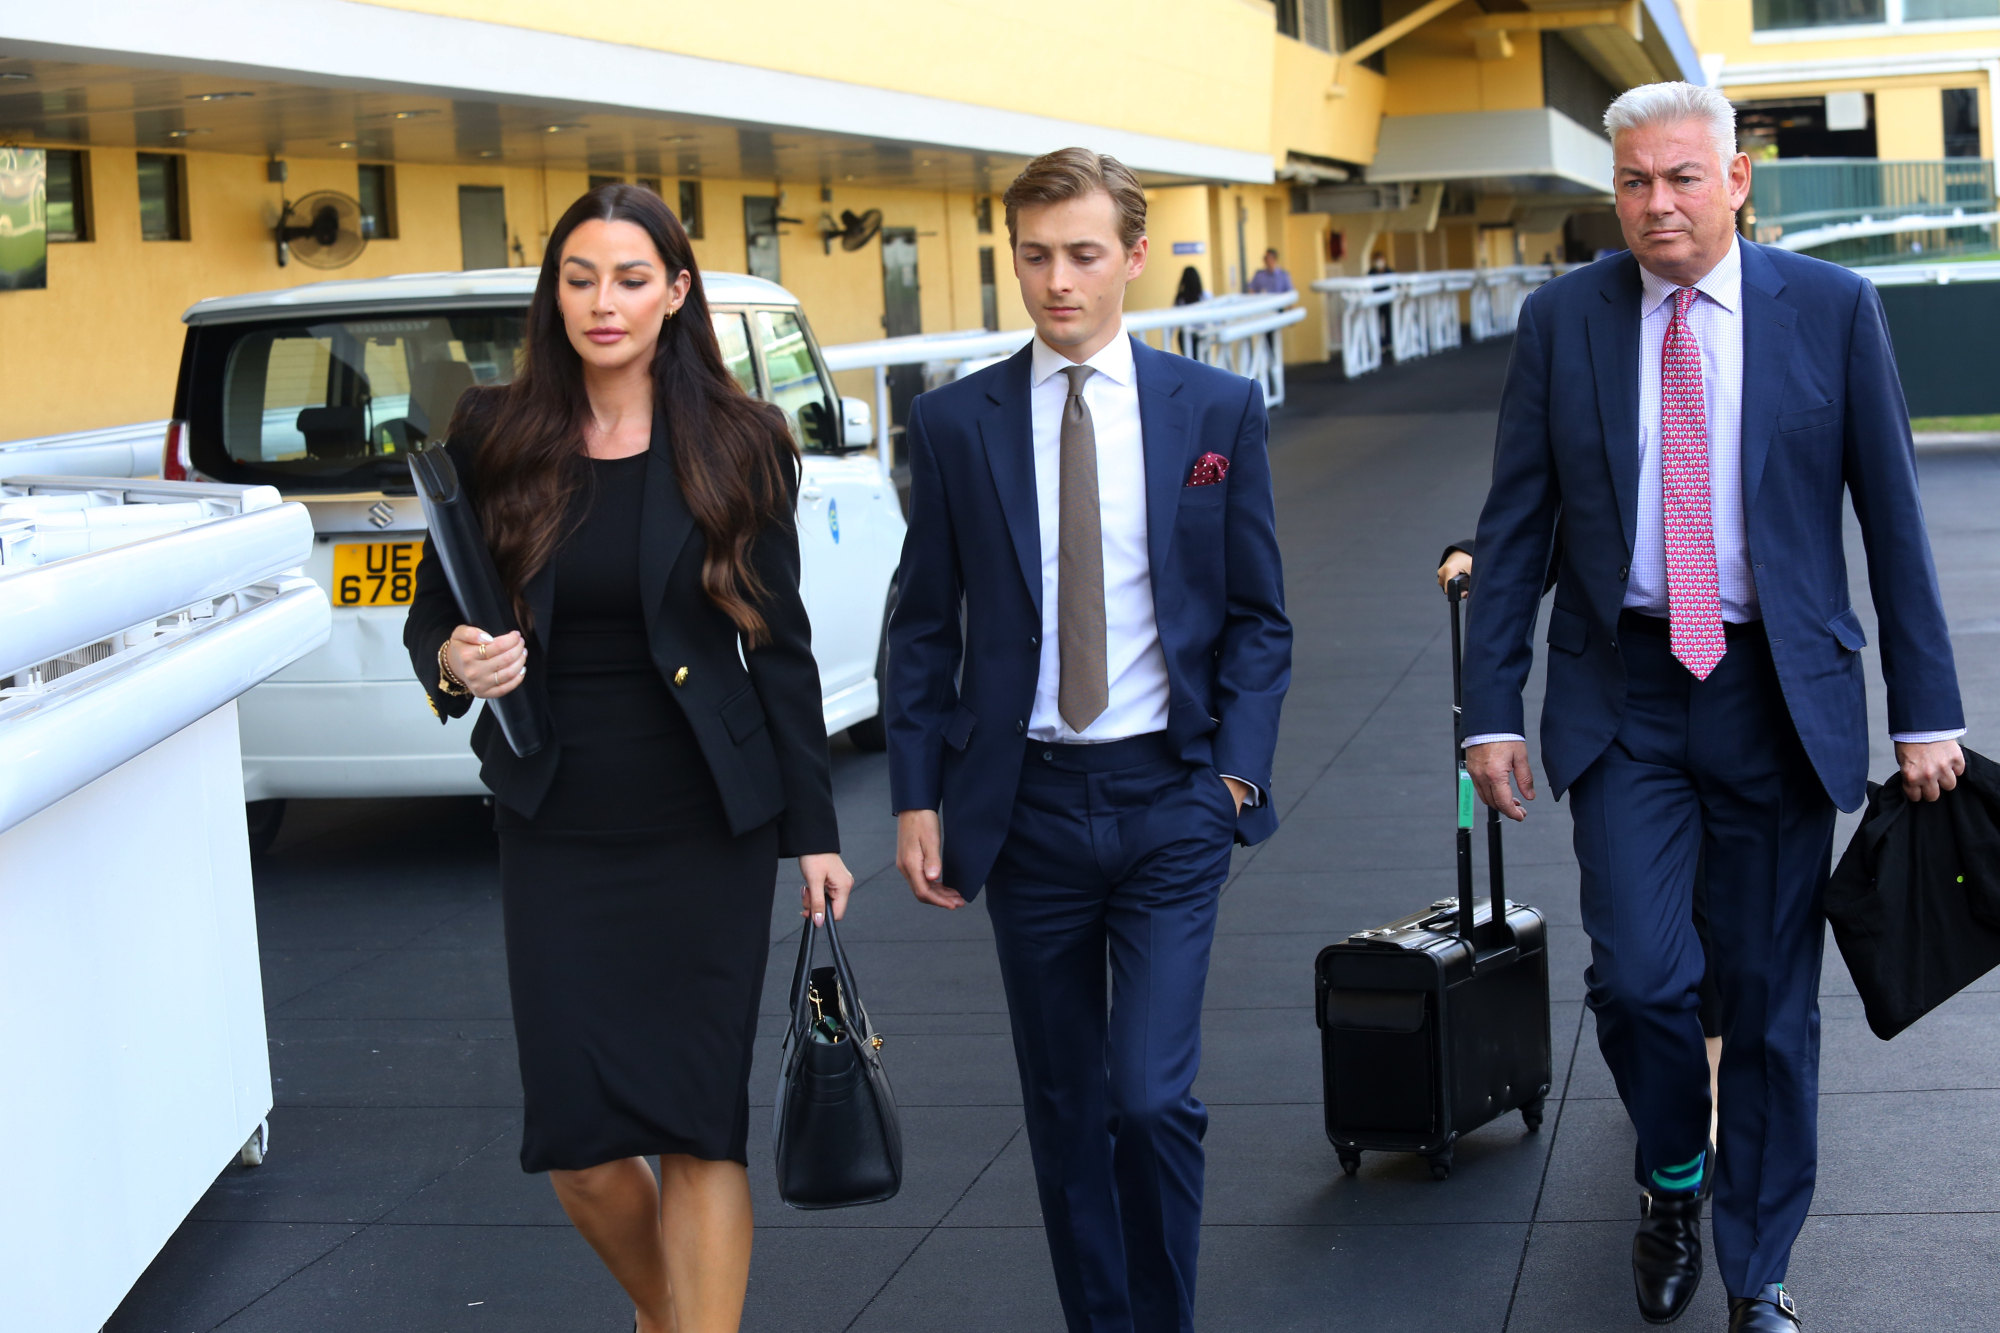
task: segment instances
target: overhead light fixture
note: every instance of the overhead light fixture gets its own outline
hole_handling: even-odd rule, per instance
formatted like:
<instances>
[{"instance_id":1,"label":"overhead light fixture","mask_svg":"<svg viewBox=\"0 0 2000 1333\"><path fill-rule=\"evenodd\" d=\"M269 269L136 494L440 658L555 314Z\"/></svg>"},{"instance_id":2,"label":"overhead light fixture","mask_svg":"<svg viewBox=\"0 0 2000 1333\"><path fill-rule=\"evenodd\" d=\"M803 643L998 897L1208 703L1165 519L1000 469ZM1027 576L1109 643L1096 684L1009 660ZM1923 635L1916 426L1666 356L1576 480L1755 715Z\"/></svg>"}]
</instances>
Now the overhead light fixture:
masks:
<instances>
[{"instance_id":1,"label":"overhead light fixture","mask_svg":"<svg viewBox=\"0 0 2000 1333\"><path fill-rule=\"evenodd\" d=\"M182 140L193 136L205 134L211 132L206 128L184 128L166 131L165 137L177 140Z\"/></svg>"},{"instance_id":2,"label":"overhead light fixture","mask_svg":"<svg viewBox=\"0 0 2000 1333\"><path fill-rule=\"evenodd\" d=\"M927 159L923 159L920 163L920 167L930 167L932 164L931 160Z\"/></svg>"},{"instance_id":3,"label":"overhead light fixture","mask_svg":"<svg viewBox=\"0 0 2000 1333\"><path fill-rule=\"evenodd\" d=\"M661 142L670 143L687 143L697 141L698 136L689 134L671 134L661 136Z\"/></svg>"},{"instance_id":4,"label":"overhead light fixture","mask_svg":"<svg viewBox=\"0 0 2000 1333\"><path fill-rule=\"evenodd\" d=\"M212 103L251 98L257 95L254 91L240 90L222 91L192 94L187 96L185 100L204 103Z\"/></svg>"},{"instance_id":5,"label":"overhead light fixture","mask_svg":"<svg viewBox=\"0 0 2000 1333\"><path fill-rule=\"evenodd\" d=\"M0 71L0 81L23 81L32 79L34 75L25 71L13 71Z\"/></svg>"},{"instance_id":6,"label":"overhead light fixture","mask_svg":"<svg viewBox=\"0 0 2000 1333\"><path fill-rule=\"evenodd\" d=\"M587 127L580 123L556 123L542 126L543 133L554 134L579 130Z\"/></svg>"},{"instance_id":7,"label":"overhead light fixture","mask_svg":"<svg viewBox=\"0 0 2000 1333\"><path fill-rule=\"evenodd\" d=\"M359 146L357 141L351 140L340 140L336 141L330 141L328 146L343 150L352 150Z\"/></svg>"},{"instance_id":8,"label":"overhead light fixture","mask_svg":"<svg viewBox=\"0 0 2000 1333\"><path fill-rule=\"evenodd\" d=\"M477 155L483 159L495 159L502 156L502 150L491 148L490 149L480 150Z\"/></svg>"},{"instance_id":9,"label":"overhead light fixture","mask_svg":"<svg viewBox=\"0 0 2000 1333\"><path fill-rule=\"evenodd\" d=\"M370 119L388 119L401 121L431 116L441 114L438 110L431 108L414 108L374 114Z\"/></svg>"}]
</instances>

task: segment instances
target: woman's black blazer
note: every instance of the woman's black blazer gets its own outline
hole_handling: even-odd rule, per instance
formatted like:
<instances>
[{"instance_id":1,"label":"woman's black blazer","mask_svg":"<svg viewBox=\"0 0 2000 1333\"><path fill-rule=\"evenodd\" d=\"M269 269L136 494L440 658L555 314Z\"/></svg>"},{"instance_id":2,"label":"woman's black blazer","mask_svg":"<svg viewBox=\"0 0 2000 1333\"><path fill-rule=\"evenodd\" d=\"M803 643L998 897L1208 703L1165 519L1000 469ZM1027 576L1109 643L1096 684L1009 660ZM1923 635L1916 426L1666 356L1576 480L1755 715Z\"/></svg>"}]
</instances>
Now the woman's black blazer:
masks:
<instances>
[{"instance_id":1,"label":"woman's black blazer","mask_svg":"<svg viewBox=\"0 0 2000 1333\"><path fill-rule=\"evenodd\" d=\"M741 648L737 627L707 596L700 581L706 542L684 500L672 465L666 421L656 414L639 545L642 600L652 660L689 720L718 789L732 836L777 820L780 854L786 857L839 850L819 675L811 647L809 622L799 590L800 560L793 494L781 518L756 537L749 558L766 592L757 606L770 632L759 648ZM438 651L462 619L428 538L403 634L413 665L441 720L466 714L474 700L438 689ZM560 751L560 735L527 759L512 753L490 712L483 709L470 737L485 785L508 807L532 819L551 785ZM535 629L530 635L527 674L520 688L541 692L546 707L545 642L561 611L554 598L552 565L531 577L524 591ZM479 434L463 426L449 447L464 486L476 495Z\"/></svg>"}]
</instances>

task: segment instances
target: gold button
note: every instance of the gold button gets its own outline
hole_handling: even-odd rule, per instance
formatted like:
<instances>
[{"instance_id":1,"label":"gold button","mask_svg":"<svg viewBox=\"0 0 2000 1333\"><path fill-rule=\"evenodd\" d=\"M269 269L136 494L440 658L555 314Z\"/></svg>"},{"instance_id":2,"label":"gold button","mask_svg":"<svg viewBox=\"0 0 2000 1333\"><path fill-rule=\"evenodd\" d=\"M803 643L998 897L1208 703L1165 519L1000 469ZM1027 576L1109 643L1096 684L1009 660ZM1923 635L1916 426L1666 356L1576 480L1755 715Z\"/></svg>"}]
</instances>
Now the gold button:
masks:
<instances>
[{"instance_id":1,"label":"gold button","mask_svg":"<svg viewBox=\"0 0 2000 1333\"><path fill-rule=\"evenodd\" d=\"M681 666L675 673L672 679L675 686L683 686L687 681L689 677L689 669L685 666Z\"/></svg>"}]
</instances>

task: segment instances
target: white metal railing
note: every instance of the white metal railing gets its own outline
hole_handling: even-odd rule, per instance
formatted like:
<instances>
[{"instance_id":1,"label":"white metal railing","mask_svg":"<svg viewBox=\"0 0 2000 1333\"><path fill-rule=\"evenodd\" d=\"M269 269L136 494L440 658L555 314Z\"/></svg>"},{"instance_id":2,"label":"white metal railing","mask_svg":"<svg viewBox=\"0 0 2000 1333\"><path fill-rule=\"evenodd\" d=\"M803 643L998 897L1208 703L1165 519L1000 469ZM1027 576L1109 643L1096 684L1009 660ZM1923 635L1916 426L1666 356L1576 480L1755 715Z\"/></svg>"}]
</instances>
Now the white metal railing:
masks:
<instances>
[{"instance_id":1,"label":"white metal railing","mask_svg":"<svg viewBox=\"0 0 2000 1333\"><path fill-rule=\"evenodd\" d=\"M1306 318L1297 291L1264 295L1227 295L1190 305L1127 312L1123 318L1126 331L1163 350L1177 351L1258 380L1270 407L1282 405L1285 393L1283 358L1274 345L1278 331ZM921 365L933 373L950 377L977 363L986 363L1015 353L1032 338L1032 328L1006 331L967 330L902 337L825 347L821 354L832 371L872 369L874 373L874 420L878 456L885 478L891 471L891 426L887 371L894 366Z\"/></svg>"},{"instance_id":2,"label":"white metal railing","mask_svg":"<svg viewBox=\"0 0 2000 1333\"><path fill-rule=\"evenodd\" d=\"M0 1279L10 1328L86 1333L100 1327L230 1160L261 1161L273 1102L246 834L235 697L326 641L331 616L325 594L300 571L315 547L311 516L270 489L64 476L0 479L0 1011L24 1020L0 1025L0 1060L11 1090L0 1102L0 1142L78 1147L17 1154L12 1182L37 1208L0 1210Z\"/></svg>"},{"instance_id":3,"label":"white metal railing","mask_svg":"<svg viewBox=\"0 0 2000 1333\"><path fill-rule=\"evenodd\" d=\"M1390 347L1399 363L1462 345L1459 295L1468 294L1473 340L1481 341L1510 334L1517 325L1521 304L1533 289L1570 266L1536 265L1331 278L1314 281L1312 288L1327 295L1327 341L1339 349L1346 375L1353 377L1378 369L1382 362L1381 311L1389 311Z\"/></svg>"},{"instance_id":4,"label":"white metal railing","mask_svg":"<svg viewBox=\"0 0 2000 1333\"><path fill-rule=\"evenodd\" d=\"M83 475L103 477L143 477L159 474L168 422L164 420L0 442L0 477L12 474L57 475Z\"/></svg>"}]
</instances>

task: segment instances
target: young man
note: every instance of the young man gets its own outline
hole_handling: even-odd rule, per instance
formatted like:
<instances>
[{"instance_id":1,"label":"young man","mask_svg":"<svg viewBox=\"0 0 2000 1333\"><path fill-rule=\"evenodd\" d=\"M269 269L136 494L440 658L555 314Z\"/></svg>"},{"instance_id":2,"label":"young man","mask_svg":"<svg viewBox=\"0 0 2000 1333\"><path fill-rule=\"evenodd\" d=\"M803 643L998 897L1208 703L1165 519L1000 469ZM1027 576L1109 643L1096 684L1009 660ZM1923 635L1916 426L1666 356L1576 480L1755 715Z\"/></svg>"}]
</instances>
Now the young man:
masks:
<instances>
[{"instance_id":1,"label":"young man","mask_svg":"<svg viewBox=\"0 0 2000 1333\"><path fill-rule=\"evenodd\" d=\"M1701 1192L1714 1172L1713 1237L1734 1333L1794 1333L1800 1320L1783 1278L1810 1203L1815 1176L1819 980L1834 809L1863 803L1868 751L1861 626L1850 606L1840 507L1845 491L1859 520L1880 627L1890 726L1908 795L1932 800L1961 773L1962 707L1919 499L1905 407L1878 298L1864 278L1829 264L1738 239L1733 224L1750 188L1750 160L1735 150L1734 108L1715 90L1675 83L1630 89L1607 110L1618 215L1629 250L1541 287L1524 306L1501 410L1492 488L1480 521L1465 670L1466 763L1485 802L1518 820L1534 795L1520 695L1532 656L1531 632L1555 550L1542 752L1554 792L1571 796L1598 1042L1635 1128L1642 1217L1632 1255L1639 1312L1659 1324L1684 1312L1702 1276ZM1714 1161L1697 994L1707 962L1690 913L1697 863L1705 865L1708 930L1722 1018L1719 1137Z\"/></svg>"},{"instance_id":2,"label":"young man","mask_svg":"<svg viewBox=\"0 0 2000 1333\"><path fill-rule=\"evenodd\" d=\"M1191 1093L1199 1058L1199 1018L1218 898L1234 842L1255 843L1275 829L1269 779L1290 659L1261 394L1252 381L1149 348L1122 331L1123 291L1146 263L1145 194L1128 168L1091 151L1066 148L1033 161L1003 196L1015 272L1037 336L1006 362L917 398L910 413L910 518L890 639L887 714L899 867L920 901L957 910L985 887L1009 1008L1048 1243L1068 1327L1078 1333L1145 1333L1192 1329L1207 1113Z\"/></svg>"}]
</instances>

